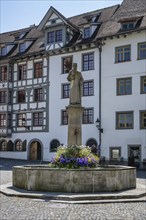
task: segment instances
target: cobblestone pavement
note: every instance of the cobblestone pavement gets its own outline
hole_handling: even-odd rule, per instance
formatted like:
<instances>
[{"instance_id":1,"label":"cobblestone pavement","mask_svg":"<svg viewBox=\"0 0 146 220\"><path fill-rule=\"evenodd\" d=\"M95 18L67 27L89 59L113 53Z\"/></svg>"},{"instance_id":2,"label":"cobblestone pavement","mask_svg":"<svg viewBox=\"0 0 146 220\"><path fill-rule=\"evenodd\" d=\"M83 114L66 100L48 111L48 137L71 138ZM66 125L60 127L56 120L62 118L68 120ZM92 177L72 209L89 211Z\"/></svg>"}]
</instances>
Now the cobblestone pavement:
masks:
<instances>
[{"instance_id":1,"label":"cobblestone pavement","mask_svg":"<svg viewBox=\"0 0 146 220\"><path fill-rule=\"evenodd\" d=\"M10 197L0 194L0 220L146 220L146 203L142 202L124 203L116 203L94 204L74 204L52 203L47 200L36 199L22 198L14 197ZM0 163L1 170L0 177L0 184L4 184L10 182L12 176L11 171L13 165L22 165L28 163L24 161L8 160L2 159ZM146 171L137 171L137 181L141 183L146 183Z\"/></svg>"}]
</instances>

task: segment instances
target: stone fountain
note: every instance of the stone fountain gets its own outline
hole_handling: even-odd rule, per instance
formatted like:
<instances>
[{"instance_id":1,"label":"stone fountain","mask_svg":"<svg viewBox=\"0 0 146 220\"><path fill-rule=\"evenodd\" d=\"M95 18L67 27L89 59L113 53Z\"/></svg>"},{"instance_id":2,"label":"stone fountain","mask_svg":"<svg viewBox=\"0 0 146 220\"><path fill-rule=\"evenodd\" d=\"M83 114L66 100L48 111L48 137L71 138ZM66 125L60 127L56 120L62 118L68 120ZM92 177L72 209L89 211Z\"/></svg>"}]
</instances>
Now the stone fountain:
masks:
<instances>
[{"instance_id":1,"label":"stone fountain","mask_svg":"<svg viewBox=\"0 0 146 220\"><path fill-rule=\"evenodd\" d=\"M58 192L76 193L103 192L103 191L110 192L118 191L127 189L131 189L136 187L136 170L134 167L118 166L100 166L96 168L69 169L63 168L50 168L46 165L41 165L31 166L19 166L13 167L13 186L24 189L29 190L37 191ZM66 107L68 115L68 146L73 145L82 145L82 117L84 109L81 104L81 94L83 82L83 78L81 73L77 69L77 64L73 63L73 69L71 69L67 78L70 83L70 104Z\"/></svg>"}]
</instances>

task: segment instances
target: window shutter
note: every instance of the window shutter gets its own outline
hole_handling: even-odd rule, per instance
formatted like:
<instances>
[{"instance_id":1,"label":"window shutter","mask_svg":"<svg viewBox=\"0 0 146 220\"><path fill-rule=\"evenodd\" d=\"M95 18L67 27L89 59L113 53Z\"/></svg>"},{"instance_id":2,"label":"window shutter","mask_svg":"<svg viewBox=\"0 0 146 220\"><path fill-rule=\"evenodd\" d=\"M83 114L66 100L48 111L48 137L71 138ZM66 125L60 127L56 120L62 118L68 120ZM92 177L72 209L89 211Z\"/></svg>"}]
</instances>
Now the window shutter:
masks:
<instances>
[{"instance_id":1,"label":"window shutter","mask_svg":"<svg viewBox=\"0 0 146 220\"><path fill-rule=\"evenodd\" d=\"M14 147L13 149L14 145L14 144L10 139L7 144L7 150L9 151L13 151Z\"/></svg>"},{"instance_id":2,"label":"window shutter","mask_svg":"<svg viewBox=\"0 0 146 220\"><path fill-rule=\"evenodd\" d=\"M22 144L22 150L25 151L26 151L26 146L27 140L24 140Z\"/></svg>"}]
</instances>

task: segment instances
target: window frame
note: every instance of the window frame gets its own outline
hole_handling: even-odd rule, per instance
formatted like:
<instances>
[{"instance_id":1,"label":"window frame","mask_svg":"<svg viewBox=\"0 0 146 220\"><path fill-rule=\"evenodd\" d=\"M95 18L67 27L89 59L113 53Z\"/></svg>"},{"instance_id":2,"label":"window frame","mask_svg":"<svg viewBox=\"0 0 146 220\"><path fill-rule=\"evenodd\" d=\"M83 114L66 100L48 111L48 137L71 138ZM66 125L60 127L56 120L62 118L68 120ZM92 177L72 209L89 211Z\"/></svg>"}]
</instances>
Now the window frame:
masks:
<instances>
[{"instance_id":1,"label":"window frame","mask_svg":"<svg viewBox=\"0 0 146 220\"><path fill-rule=\"evenodd\" d=\"M17 140L15 143L15 151L23 151L23 142L21 140Z\"/></svg>"},{"instance_id":2,"label":"window frame","mask_svg":"<svg viewBox=\"0 0 146 220\"><path fill-rule=\"evenodd\" d=\"M116 130L123 130L130 129L134 129L134 111L118 111L120 112L116 112ZM123 115L124 117L124 123L123 121L124 127L119 126L120 122L120 120L119 115ZM125 120L128 120L128 115L131 115L131 120L132 122L131 123L132 125L128 127L127 125L126 127L127 121Z\"/></svg>"},{"instance_id":3,"label":"window frame","mask_svg":"<svg viewBox=\"0 0 146 220\"><path fill-rule=\"evenodd\" d=\"M91 32L90 27L85 27L83 30L84 35L83 33L84 39L92 37L91 36Z\"/></svg>"},{"instance_id":4,"label":"window frame","mask_svg":"<svg viewBox=\"0 0 146 220\"><path fill-rule=\"evenodd\" d=\"M94 108L84 108L82 119L82 124L93 124L94 122Z\"/></svg>"},{"instance_id":5,"label":"window frame","mask_svg":"<svg viewBox=\"0 0 146 220\"><path fill-rule=\"evenodd\" d=\"M63 83L62 86L62 99L65 99L70 97L70 83Z\"/></svg>"},{"instance_id":6,"label":"window frame","mask_svg":"<svg viewBox=\"0 0 146 220\"><path fill-rule=\"evenodd\" d=\"M116 146L118 147L109 147L110 155L110 160L115 161L117 161L121 156L121 147L119 146L120 147ZM119 151L118 156L119 157L113 157L113 153L111 152L114 150L118 150Z\"/></svg>"},{"instance_id":7,"label":"window frame","mask_svg":"<svg viewBox=\"0 0 146 220\"><path fill-rule=\"evenodd\" d=\"M17 127L25 127L26 123L26 113L21 113L17 114Z\"/></svg>"},{"instance_id":8,"label":"window frame","mask_svg":"<svg viewBox=\"0 0 146 220\"><path fill-rule=\"evenodd\" d=\"M137 48L138 54L137 55L137 59L140 60L146 59L146 40L145 42L141 42L137 44ZM145 51L143 52L145 52L145 57L142 57L141 59L141 52ZM141 44L142 45L145 45L145 48L144 49L140 49Z\"/></svg>"},{"instance_id":9,"label":"window frame","mask_svg":"<svg viewBox=\"0 0 146 220\"><path fill-rule=\"evenodd\" d=\"M6 114L0 113L0 127L6 127L7 125L7 115Z\"/></svg>"},{"instance_id":10,"label":"window frame","mask_svg":"<svg viewBox=\"0 0 146 220\"><path fill-rule=\"evenodd\" d=\"M43 126L43 112L34 112L33 115L33 126L36 127ZM37 116L37 117L36 118L36 116Z\"/></svg>"},{"instance_id":11,"label":"window frame","mask_svg":"<svg viewBox=\"0 0 146 220\"><path fill-rule=\"evenodd\" d=\"M43 88L37 88L35 89L34 90L34 102L40 102L44 101L44 97Z\"/></svg>"},{"instance_id":12,"label":"window frame","mask_svg":"<svg viewBox=\"0 0 146 220\"><path fill-rule=\"evenodd\" d=\"M115 63L119 63L132 61L131 60L131 45L129 44L130 45L126 45L115 47ZM130 49L128 50L129 54L129 59L126 59L126 55L127 51L125 51L126 48ZM119 59L119 55L122 56L122 59ZM120 52L117 51L120 50L122 49L122 51Z\"/></svg>"},{"instance_id":13,"label":"window frame","mask_svg":"<svg viewBox=\"0 0 146 220\"><path fill-rule=\"evenodd\" d=\"M141 110L140 113L140 129L143 129L141 130L146 129L146 125L144 127L144 124L146 124L146 114L146 110ZM145 113L145 117L144 115Z\"/></svg>"},{"instance_id":14,"label":"window frame","mask_svg":"<svg viewBox=\"0 0 146 220\"><path fill-rule=\"evenodd\" d=\"M146 86L146 75L142 76L140 76L140 93L142 94L146 94L146 91L144 89Z\"/></svg>"},{"instance_id":15,"label":"window frame","mask_svg":"<svg viewBox=\"0 0 146 220\"><path fill-rule=\"evenodd\" d=\"M6 140L2 140L1 143L1 151L7 151L7 141Z\"/></svg>"},{"instance_id":16,"label":"window frame","mask_svg":"<svg viewBox=\"0 0 146 220\"><path fill-rule=\"evenodd\" d=\"M127 95L131 95L132 93L132 77L127 77L125 78L117 78L116 82L117 86L117 91L116 92L117 96ZM130 87L131 90L129 94L127 91L127 81L130 80L131 80L130 85L131 89ZM124 92L122 93L119 91L121 90L120 87L120 81L124 81L123 88L124 86Z\"/></svg>"},{"instance_id":17,"label":"window frame","mask_svg":"<svg viewBox=\"0 0 146 220\"><path fill-rule=\"evenodd\" d=\"M0 66L0 81L7 81L8 77L8 68L5 64L4 66Z\"/></svg>"},{"instance_id":18,"label":"window frame","mask_svg":"<svg viewBox=\"0 0 146 220\"><path fill-rule=\"evenodd\" d=\"M65 56L67 57L62 57L62 74L66 74L70 72L69 71L72 69L73 61L73 56ZM69 64L64 63L66 62L69 62Z\"/></svg>"},{"instance_id":19,"label":"window frame","mask_svg":"<svg viewBox=\"0 0 146 220\"><path fill-rule=\"evenodd\" d=\"M0 90L0 104L6 104L7 102L7 91L6 90L2 90L1 92Z\"/></svg>"},{"instance_id":20,"label":"window frame","mask_svg":"<svg viewBox=\"0 0 146 220\"><path fill-rule=\"evenodd\" d=\"M94 70L94 64L95 66L94 61L94 52L89 52L91 53L86 53L82 54L82 71L87 71ZM87 57L86 59L84 58Z\"/></svg>"},{"instance_id":21,"label":"window frame","mask_svg":"<svg viewBox=\"0 0 146 220\"><path fill-rule=\"evenodd\" d=\"M17 93L17 103L25 103L26 101L26 94L25 90L18 90Z\"/></svg>"},{"instance_id":22,"label":"window frame","mask_svg":"<svg viewBox=\"0 0 146 220\"><path fill-rule=\"evenodd\" d=\"M24 53L26 49L26 42L21 42L23 43L19 43L19 53Z\"/></svg>"},{"instance_id":23,"label":"window frame","mask_svg":"<svg viewBox=\"0 0 146 220\"><path fill-rule=\"evenodd\" d=\"M25 64L21 65L18 65L18 80L23 80L27 79L27 65Z\"/></svg>"},{"instance_id":24,"label":"window frame","mask_svg":"<svg viewBox=\"0 0 146 220\"><path fill-rule=\"evenodd\" d=\"M50 44L59 43L63 41L63 30L61 29L57 29L53 31L48 31L47 34L47 44Z\"/></svg>"},{"instance_id":25,"label":"window frame","mask_svg":"<svg viewBox=\"0 0 146 220\"><path fill-rule=\"evenodd\" d=\"M89 96L93 96L94 94L94 80L85 80L83 83L83 97ZM85 88L85 84L88 84L87 88L86 86ZM87 94L84 93L88 92L87 93Z\"/></svg>"},{"instance_id":26,"label":"window frame","mask_svg":"<svg viewBox=\"0 0 146 220\"><path fill-rule=\"evenodd\" d=\"M43 62L41 61L37 62L35 62L34 65L34 77L35 79L43 77Z\"/></svg>"},{"instance_id":27,"label":"window frame","mask_svg":"<svg viewBox=\"0 0 146 220\"><path fill-rule=\"evenodd\" d=\"M61 125L68 125L68 117L67 110L63 109L61 111Z\"/></svg>"}]
</instances>

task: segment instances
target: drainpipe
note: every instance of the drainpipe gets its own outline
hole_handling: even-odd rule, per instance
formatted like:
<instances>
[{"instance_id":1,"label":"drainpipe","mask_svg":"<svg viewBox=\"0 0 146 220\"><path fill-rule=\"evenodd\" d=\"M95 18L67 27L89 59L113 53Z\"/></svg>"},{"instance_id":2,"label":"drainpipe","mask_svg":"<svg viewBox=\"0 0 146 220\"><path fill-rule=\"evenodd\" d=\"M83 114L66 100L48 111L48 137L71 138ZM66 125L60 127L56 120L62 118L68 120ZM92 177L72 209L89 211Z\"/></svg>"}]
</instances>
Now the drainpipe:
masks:
<instances>
[{"instance_id":1,"label":"drainpipe","mask_svg":"<svg viewBox=\"0 0 146 220\"><path fill-rule=\"evenodd\" d=\"M101 141L102 143L101 137L101 133L103 133L103 129L100 127L102 127L101 124L101 60L102 46L102 42L100 41L98 42L99 56L99 130L98 128L99 132L99 158L101 155Z\"/></svg>"}]
</instances>

